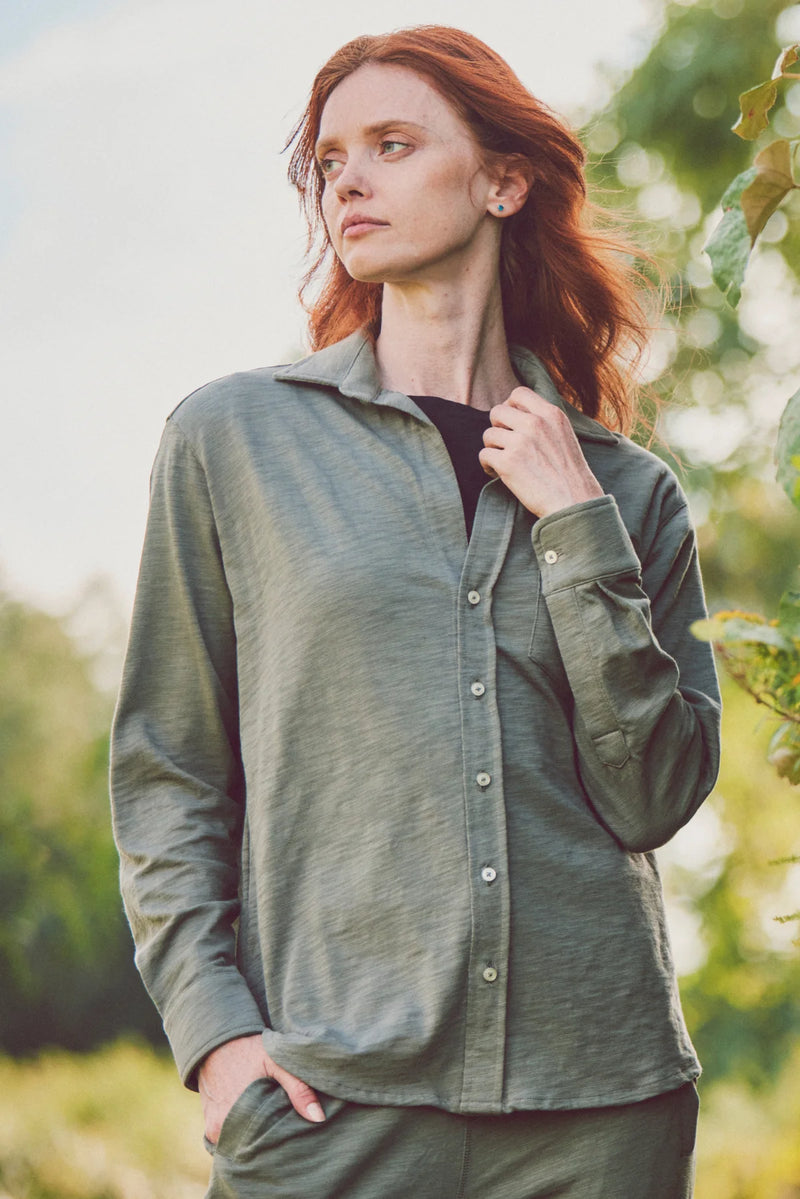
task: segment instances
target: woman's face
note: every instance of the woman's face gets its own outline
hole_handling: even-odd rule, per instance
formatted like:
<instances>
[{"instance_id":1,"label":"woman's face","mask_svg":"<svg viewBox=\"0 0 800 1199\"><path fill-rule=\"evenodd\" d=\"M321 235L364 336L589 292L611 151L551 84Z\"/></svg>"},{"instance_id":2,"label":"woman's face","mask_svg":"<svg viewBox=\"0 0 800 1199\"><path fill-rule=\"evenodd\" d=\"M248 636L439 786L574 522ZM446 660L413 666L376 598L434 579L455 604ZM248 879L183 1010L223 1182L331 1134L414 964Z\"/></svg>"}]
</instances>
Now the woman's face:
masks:
<instances>
[{"instance_id":1,"label":"woman's face","mask_svg":"<svg viewBox=\"0 0 800 1199\"><path fill-rule=\"evenodd\" d=\"M333 247L350 275L360 281L398 283L464 280L463 271L499 258L499 222L488 215L493 186L471 131L447 102L422 76L405 67L366 63L335 88L323 109L316 152L324 180L322 211Z\"/></svg>"}]
</instances>

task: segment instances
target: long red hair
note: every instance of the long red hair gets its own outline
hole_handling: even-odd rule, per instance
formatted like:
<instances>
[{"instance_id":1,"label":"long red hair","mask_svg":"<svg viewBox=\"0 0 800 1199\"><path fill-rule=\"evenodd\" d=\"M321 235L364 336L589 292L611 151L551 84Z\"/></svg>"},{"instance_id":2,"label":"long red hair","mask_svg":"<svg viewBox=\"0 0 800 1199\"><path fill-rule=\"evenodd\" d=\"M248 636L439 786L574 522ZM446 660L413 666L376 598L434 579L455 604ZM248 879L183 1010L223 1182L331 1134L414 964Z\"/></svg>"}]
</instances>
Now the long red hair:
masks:
<instances>
[{"instance_id":1,"label":"long red hair","mask_svg":"<svg viewBox=\"0 0 800 1199\"><path fill-rule=\"evenodd\" d=\"M526 89L505 61L476 37L455 28L433 25L356 38L337 51L316 75L307 108L286 146L294 145L288 177L299 192L309 228L309 250L318 247L301 287L301 299L312 285L321 282L307 308L312 349L335 343L362 326L374 338L380 329L382 285L352 280L331 248L320 209L324 183L314 153L323 109L334 88L364 63L402 65L424 76L459 113L489 161L503 155L522 155L530 161L534 182L524 208L504 221L500 265L504 320L508 342L529 348L544 362L562 394L589 415L626 430L634 420L636 399L635 368L653 329L641 297L648 284L632 263L637 252L626 240L609 233L610 216L587 201L583 146L556 115Z\"/></svg>"}]
</instances>

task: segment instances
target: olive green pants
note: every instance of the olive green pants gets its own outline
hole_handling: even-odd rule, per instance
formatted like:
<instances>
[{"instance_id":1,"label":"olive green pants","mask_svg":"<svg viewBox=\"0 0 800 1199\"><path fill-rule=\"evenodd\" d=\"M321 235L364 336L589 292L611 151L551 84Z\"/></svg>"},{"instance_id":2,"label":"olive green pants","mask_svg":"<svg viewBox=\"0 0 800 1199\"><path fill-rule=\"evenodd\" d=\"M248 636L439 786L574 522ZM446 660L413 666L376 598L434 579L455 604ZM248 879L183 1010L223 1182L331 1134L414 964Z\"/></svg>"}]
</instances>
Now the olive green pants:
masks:
<instances>
[{"instance_id":1,"label":"olive green pants","mask_svg":"<svg viewBox=\"0 0 800 1199\"><path fill-rule=\"evenodd\" d=\"M316 1126L305 1121L291 1108L282 1089L263 1078L248 1086L225 1120L216 1146L206 1145L214 1155L208 1199L458 1199L688 1199L692 1195L694 1147L698 1102L693 1083L636 1104L573 1111L519 1112L499 1116L455 1115L435 1108L366 1106L322 1095L327 1121Z\"/></svg>"}]
</instances>

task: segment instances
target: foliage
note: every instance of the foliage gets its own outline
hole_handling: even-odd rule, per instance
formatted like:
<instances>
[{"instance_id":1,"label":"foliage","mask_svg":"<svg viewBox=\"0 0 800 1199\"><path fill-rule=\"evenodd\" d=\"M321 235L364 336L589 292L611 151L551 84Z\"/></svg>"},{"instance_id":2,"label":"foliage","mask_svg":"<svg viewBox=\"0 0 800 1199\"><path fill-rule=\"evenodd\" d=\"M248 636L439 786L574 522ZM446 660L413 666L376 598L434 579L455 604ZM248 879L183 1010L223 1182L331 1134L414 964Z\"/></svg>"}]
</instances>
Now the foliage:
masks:
<instances>
[{"instance_id":1,"label":"foliage","mask_svg":"<svg viewBox=\"0 0 800 1199\"><path fill-rule=\"evenodd\" d=\"M721 201L724 217L707 244L706 249L712 262L712 274L716 284L734 306L741 298L741 284L749 257L752 243L744 208L744 196L755 184L758 174L758 167L752 167L736 177L724 194Z\"/></svg>"},{"instance_id":2,"label":"foliage","mask_svg":"<svg viewBox=\"0 0 800 1199\"><path fill-rule=\"evenodd\" d=\"M753 165L735 178L722 197L723 218L705 247L711 261L714 281L734 306L738 304L751 249L770 218L790 192L797 188L792 173L792 143L785 139L776 139L757 154ZM779 82L786 79L800 79L800 75L787 69L798 60L797 46L788 46L781 51L770 80L742 94L739 99L741 116L732 130L745 140L753 140L768 127L768 112L776 102Z\"/></svg>"},{"instance_id":3,"label":"foliage","mask_svg":"<svg viewBox=\"0 0 800 1199\"><path fill-rule=\"evenodd\" d=\"M800 1089L796 1086L800 1065L800 1049L796 1046L788 1054L774 1086L765 1093L756 1093L743 1080L732 1078L708 1093L701 1087L701 1114L699 1128L696 1195L701 1198L719 1196L728 1199L789 1199L800 1194L800 1138L796 1135L800 1122Z\"/></svg>"},{"instance_id":4,"label":"foliage","mask_svg":"<svg viewBox=\"0 0 800 1199\"><path fill-rule=\"evenodd\" d=\"M800 880L800 865L774 865L788 839L800 844L800 813L792 787L774 775L764 756L768 737L767 720L754 734L752 701L729 680L723 678L723 757L718 787L695 818L659 856L672 924L680 931L682 912L687 919L692 960L683 971L679 986L689 1029L705 1070L700 1080L701 1116L698 1144L697 1195L730 1199L782 1199L800 1192L800 1095L796 1073L800 1060L800 958L792 941L796 931L773 916L793 903Z\"/></svg>"},{"instance_id":5,"label":"foliage","mask_svg":"<svg viewBox=\"0 0 800 1199\"><path fill-rule=\"evenodd\" d=\"M796 1001L800 986L800 957L795 947L796 926L776 920L775 914L795 908L800 880L800 864L775 864L785 853L786 841L800 845L800 811L792 788L775 774L765 759L770 720L765 720L754 736L752 701L727 678L724 682L723 753L719 780L711 799L667 851L659 853L671 908L689 912L694 959L682 973L681 993L688 1026L704 1067L703 1084L707 1092L726 1082L735 1082L764 1097L775 1085L800 1038L800 1009Z\"/></svg>"},{"instance_id":6,"label":"foliage","mask_svg":"<svg viewBox=\"0 0 800 1199\"><path fill-rule=\"evenodd\" d=\"M49 1043L85 1049L131 1027L158 1038L158 1024L132 965L132 947L119 900L118 862L110 831L107 794L109 700L93 684L89 667L59 619L0 596L0 860L0 1047L19 1054Z\"/></svg>"},{"instance_id":7,"label":"foliage","mask_svg":"<svg viewBox=\"0 0 800 1199\"><path fill-rule=\"evenodd\" d=\"M698 622L693 629L698 636L713 641L731 676L758 701L784 718L771 739L768 757L780 775L800 784L800 593L788 589L781 598L777 618L768 622L761 616L736 611L718 612L713 620ZM737 176L722 198L723 219L705 247L712 261L714 280L734 306L738 303L751 248L776 208L796 186L792 176L790 142L780 139L772 142L756 156L755 166ZM800 77L787 69L798 61L797 45L782 49L770 80L740 95L741 117L733 129L742 139L752 140L768 127L768 113L776 101L779 81ZM778 478L791 501L800 509L800 390L788 402L781 421L776 448Z\"/></svg>"},{"instance_id":8,"label":"foliage","mask_svg":"<svg viewBox=\"0 0 800 1199\"><path fill-rule=\"evenodd\" d=\"M800 78L797 74L789 72L788 68L798 61L797 45L782 49L770 79L739 95L740 117L732 130L745 140L753 140L768 127L768 119L767 114L774 105L777 98L779 81L788 78Z\"/></svg>"},{"instance_id":9,"label":"foliage","mask_svg":"<svg viewBox=\"0 0 800 1199\"><path fill-rule=\"evenodd\" d=\"M717 612L712 619L695 623L693 630L698 637L713 642L731 677L757 700L782 717L782 721L771 739L768 758L779 774L793 783L800 783L800 593L788 590L782 599L778 618L768 622L757 614L738 611Z\"/></svg>"},{"instance_id":10,"label":"foliage","mask_svg":"<svg viewBox=\"0 0 800 1199\"><path fill-rule=\"evenodd\" d=\"M777 473L778 479L789 498L796 507L800 508L800 391L789 400L781 420L776 446Z\"/></svg>"},{"instance_id":11,"label":"foliage","mask_svg":"<svg viewBox=\"0 0 800 1199\"><path fill-rule=\"evenodd\" d=\"M794 190L767 223L749 263L748 285L736 311L717 289L703 248L719 218L718 201L732 178L749 167L752 145L729 133L738 113L742 81L767 79L780 49L800 36L800 8L781 0L686 0L664 4L661 32L628 80L610 79L608 106L585 123L583 134L590 151L591 181L600 201L621 207L627 220L639 223L639 238L660 262L667 281L668 312L654 343L646 378L663 403L655 449L676 469L688 493L698 529L704 577L711 607L772 609L792 579L800 528L800 513L781 503L773 482L772 461L777 421L788 394L800 385L800 280L800 192ZM800 82L782 81L770 117L776 134L790 137L800 106Z\"/></svg>"}]
</instances>

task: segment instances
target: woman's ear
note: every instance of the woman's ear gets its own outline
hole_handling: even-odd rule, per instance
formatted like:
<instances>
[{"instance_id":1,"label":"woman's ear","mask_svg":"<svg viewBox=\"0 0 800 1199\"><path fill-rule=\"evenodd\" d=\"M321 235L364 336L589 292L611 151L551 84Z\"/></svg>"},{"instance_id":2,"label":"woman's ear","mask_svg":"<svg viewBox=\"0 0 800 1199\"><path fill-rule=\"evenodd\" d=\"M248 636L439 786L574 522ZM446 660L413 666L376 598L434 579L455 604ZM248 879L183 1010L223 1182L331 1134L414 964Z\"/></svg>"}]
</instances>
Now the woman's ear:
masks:
<instances>
[{"instance_id":1,"label":"woman's ear","mask_svg":"<svg viewBox=\"0 0 800 1199\"><path fill-rule=\"evenodd\" d=\"M532 164L528 158L522 155L510 155L498 160L492 173L494 181L490 192L488 208L491 215L507 216L516 213L523 207L534 184L534 176Z\"/></svg>"}]
</instances>

